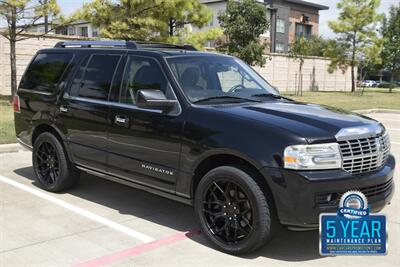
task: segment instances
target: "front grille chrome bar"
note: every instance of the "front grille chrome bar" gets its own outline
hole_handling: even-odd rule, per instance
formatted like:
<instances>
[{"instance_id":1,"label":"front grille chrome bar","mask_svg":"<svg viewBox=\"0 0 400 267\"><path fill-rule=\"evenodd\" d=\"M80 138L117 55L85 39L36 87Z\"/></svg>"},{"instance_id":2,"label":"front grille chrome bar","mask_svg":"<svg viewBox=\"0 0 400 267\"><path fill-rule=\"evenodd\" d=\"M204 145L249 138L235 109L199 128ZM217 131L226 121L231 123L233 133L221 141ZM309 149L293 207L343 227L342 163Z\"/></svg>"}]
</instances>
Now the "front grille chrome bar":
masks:
<instances>
[{"instance_id":1,"label":"front grille chrome bar","mask_svg":"<svg viewBox=\"0 0 400 267\"><path fill-rule=\"evenodd\" d=\"M339 144L343 162L342 168L346 171L353 174L360 174L373 171L379 169L386 161L389 156L390 152L390 140L388 134L378 135L372 137L344 140L338 142Z\"/></svg>"}]
</instances>

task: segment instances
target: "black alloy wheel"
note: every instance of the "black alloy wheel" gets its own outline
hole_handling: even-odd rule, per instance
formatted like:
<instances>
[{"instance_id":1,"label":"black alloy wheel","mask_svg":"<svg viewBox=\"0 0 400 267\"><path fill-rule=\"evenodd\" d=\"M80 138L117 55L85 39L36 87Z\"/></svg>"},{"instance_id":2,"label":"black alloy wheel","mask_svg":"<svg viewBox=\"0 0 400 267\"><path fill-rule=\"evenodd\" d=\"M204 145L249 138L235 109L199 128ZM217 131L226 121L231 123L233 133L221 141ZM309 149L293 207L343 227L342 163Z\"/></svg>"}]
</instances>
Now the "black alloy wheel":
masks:
<instances>
[{"instance_id":1,"label":"black alloy wheel","mask_svg":"<svg viewBox=\"0 0 400 267\"><path fill-rule=\"evenodd\" d=\"M232 181L222 180L214 181L205 192L203 204L203 215L207 223L207 226L213 235L222 242L229 244L241 242L241 241L246 239L254 230L253 225L252 214L253 214L251 205L247 195L244 192L240 185Z\"/></svg>"},{"instance_id":2,"label":"black alloy wheel","mask_svg":"<svg viewBox=\"0 0 400 267\"><path fill-rule=\"evenodd\" d=\"M271 239L275 222L275 218L270 211L271 203L252 175L248 172L235 166L222 166L209 171L200 181L196 189L194 201L195 211L203 232L208 239L220 250L224 252L237 255L246 253L255 250L263 245Z\"/></svg>"},{"instance_id":3,"label":"black alloy wheel","mask_svg":"<svg viewBox=\"0 0 400 267\"><path fill-rule=\"evenodd\" d=\"M49 132L44 132L38 136L34 143L32 157L34 170L38 184L41 188L51 192L59 192L73 187L78 181L81 174L69 160L62 144L58 138L53 134Z\"/></svg>"},{"instance_id":4,"label":"black alloy wheel","mask_svg":"<svg viewBox=\"0 0 400 267\"><path fill-rule=\"evenodd\" d=\"M54 184L60 175L60 171L59 162L56 151L54 147L50 142L44 142L40 144L35 155L37 162L37 168L38 178L40 181L42 183L50 186Z\"/></svg>"}]
</instances>

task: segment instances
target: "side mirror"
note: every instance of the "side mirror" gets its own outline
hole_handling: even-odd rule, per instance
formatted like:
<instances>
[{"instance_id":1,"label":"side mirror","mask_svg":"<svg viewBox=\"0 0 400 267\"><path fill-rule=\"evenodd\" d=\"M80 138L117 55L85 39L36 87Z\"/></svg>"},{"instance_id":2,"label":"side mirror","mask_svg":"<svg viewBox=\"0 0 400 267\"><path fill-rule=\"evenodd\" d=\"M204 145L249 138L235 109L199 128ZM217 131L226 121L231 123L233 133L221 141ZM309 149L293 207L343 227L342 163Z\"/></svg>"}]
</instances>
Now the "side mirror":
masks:
<instances>
[{"instance_id":1,"label":"side mirror","mask_svg":"<svg viewBox=\"0 0 400 267\"><path fill-rule=\"evenodd\" d=\"M156 109L164 111L167 111L171 109L176 105L177 101L175 100L169 100L162 91L153 89L148 89L144 90L138 90L136 96L136 105L141 108L148 109Z\"/></svg>"}]
</instances>

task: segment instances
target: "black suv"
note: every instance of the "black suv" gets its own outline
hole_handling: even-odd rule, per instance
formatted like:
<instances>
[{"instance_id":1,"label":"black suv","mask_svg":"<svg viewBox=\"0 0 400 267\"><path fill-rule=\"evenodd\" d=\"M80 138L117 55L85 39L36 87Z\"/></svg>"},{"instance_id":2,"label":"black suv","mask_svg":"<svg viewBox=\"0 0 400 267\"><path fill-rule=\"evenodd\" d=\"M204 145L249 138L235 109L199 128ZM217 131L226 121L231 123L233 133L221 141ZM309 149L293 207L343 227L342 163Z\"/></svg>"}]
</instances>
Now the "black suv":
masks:
<instances>
[{"instance_id":1,"label":"black suv","mask_svg":"<svg viewBox=\"0 0 400 267\"><path fill-rule=\"evenodd\" d=\"M232 254L244 253L258 248L270 239L278 222L294 230L318 228L319 213L336 211L341 193L355 189L362 191L367 197L373 212L380 211L391 200L394 189L393 179L395 160L390 153L390 141L384 127L373 119L327 107L296 102L281 96L274 88L251 68L236 57L196 51L193 47L151 43L127 42L87 42L59 42L54 49L43 49L37 53L23 77L14 100L16 134L20 143L33 150L33 166L39 184L48 191L55 192L68 189L77 183L80 171L88 173L192 205L204 233L219 249Z\"/></svg>"}]
</instances>

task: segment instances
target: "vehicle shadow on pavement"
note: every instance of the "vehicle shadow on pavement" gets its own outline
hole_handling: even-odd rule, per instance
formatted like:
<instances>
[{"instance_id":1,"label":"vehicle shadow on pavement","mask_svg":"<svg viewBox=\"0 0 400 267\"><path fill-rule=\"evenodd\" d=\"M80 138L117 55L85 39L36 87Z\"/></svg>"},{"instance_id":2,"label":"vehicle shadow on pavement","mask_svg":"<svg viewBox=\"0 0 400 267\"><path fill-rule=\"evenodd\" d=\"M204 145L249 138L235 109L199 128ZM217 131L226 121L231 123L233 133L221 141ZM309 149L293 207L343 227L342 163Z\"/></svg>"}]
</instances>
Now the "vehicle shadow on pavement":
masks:
<instances>
[{"instance_id":1,"label":"vehicle shadow on pavement","mask_svg":"<svg viewBox=\"0 0 400 267\"><path fill-rule=\"evenodd\" d=\"M132 220L139 218L158 225L182 232L200 228L195 220L192 207L139 190L100 178L87 174L82 174L79 183L77 187L61 194L68 194L110 209L116 210L121 214L125 214L134 216ZM279 227L274 239L257 251L241 258L254 258L263 257L285 261L304 261L316 259L321 257L318 253L318 231L298 232L289 231L285 228ZM27 167L14 170L15 173L32 181L33 185L37 186L32 167ZM197 235L188 237L196 242L208 247L213 248L203 235L199 236Z\"/></svg>"}]
</instances>

